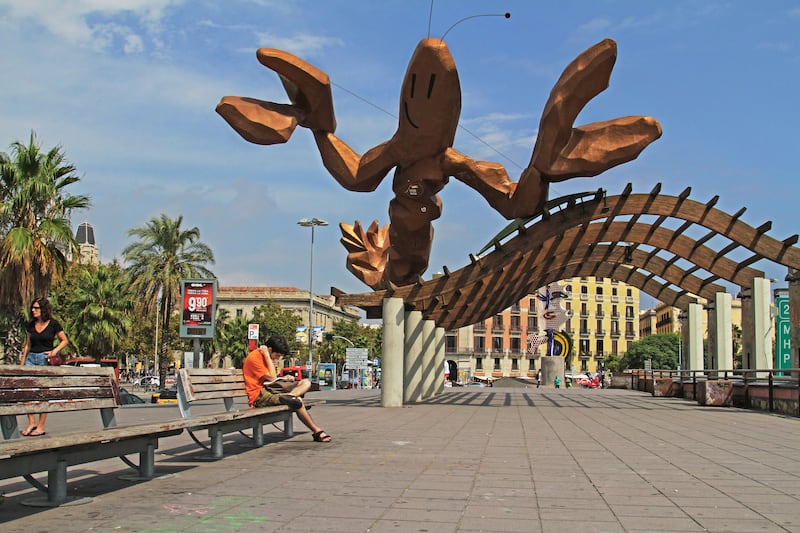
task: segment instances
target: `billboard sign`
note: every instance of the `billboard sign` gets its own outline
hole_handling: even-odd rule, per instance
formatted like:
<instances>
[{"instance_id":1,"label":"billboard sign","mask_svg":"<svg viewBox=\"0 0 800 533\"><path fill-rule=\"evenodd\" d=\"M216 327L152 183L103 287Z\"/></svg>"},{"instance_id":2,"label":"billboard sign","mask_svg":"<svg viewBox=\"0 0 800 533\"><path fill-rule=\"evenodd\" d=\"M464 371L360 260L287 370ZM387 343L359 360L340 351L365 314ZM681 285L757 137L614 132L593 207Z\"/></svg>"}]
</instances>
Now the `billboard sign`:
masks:
<instances>
[{"instance_id":1,"label":"billboard sign","mask_svg":"<svg viewBox=\"0 0 800 533\"><path fill-rule=\"evenodd\" d=\"M215 325L216 279L183 279L181 283L181 294L182 310L180 328L180 338L213 338Z\"/></svg>"}]
</instances>

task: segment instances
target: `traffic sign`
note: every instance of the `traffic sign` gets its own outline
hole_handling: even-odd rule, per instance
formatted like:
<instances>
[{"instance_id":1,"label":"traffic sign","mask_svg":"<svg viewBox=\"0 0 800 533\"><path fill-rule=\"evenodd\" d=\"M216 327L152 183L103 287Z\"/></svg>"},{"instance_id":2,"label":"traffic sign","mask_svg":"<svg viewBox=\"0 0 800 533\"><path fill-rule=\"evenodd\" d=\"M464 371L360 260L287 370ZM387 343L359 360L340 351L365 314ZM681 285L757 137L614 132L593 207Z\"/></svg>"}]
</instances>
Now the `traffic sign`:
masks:
<instances>
[{"instance_id":1,"label":"traffic sign","mask_svg":"<svg viewBox=\"0 0 800 533\"><path fill-rule=\"evenodd\" d=\"M776 310L775 325L776 330L775 368L787 369L792 367L790 339L791 335L791 326L789 304L789 296L776 296L775 301Z\"/></svg>"}]
</instances>

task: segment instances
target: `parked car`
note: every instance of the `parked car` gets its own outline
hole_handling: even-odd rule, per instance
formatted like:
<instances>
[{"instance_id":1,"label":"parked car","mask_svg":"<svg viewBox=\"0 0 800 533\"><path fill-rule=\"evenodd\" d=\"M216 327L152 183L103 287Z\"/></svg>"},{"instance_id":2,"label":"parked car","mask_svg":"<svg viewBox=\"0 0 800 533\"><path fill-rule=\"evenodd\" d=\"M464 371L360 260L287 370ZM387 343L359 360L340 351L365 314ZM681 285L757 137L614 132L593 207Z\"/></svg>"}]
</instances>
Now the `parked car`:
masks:
<instances>
[{"instance_id":1,"label":"parked car","mask_svg":"<svg viewBox=\"0 0 800 533\"><path fill-rule=\"evenodd\" d=\"M141 398L137 395L131 393L124 388L120 387L120 397L122 405L145 404L146 402Z\"/></svg>"},{"instance_id":2,"label":"parked car","mask_svg":"<svg viewBox=\"0 0 800 533\"><path fill-rule=\"evenodd\" d=\"M172 387L161 389L157 392L152 394L151 399L151 403L156 404L160 404L177 403L177 388L174 384Z\"/></svg>"}]
</instances>

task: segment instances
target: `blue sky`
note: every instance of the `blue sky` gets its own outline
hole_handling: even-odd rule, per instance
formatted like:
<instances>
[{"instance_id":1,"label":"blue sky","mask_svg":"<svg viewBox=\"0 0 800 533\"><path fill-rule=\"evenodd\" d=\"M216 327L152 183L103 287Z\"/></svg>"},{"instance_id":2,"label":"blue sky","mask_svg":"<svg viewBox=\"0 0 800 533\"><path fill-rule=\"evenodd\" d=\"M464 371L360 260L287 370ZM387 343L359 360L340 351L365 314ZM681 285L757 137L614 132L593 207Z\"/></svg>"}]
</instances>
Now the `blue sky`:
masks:
<instances>
[{"instance_id":1,"label":"blue sky","mask_svg":"<svg viewBox=\"0 0 800 533\"><path fill-rule=\"evenodd\" d=\"M587 105L577 124L629 115L651 115L661 122L664 134L634 161L592 179L574 179L553 186L550 197L602 188L615 195L630 181L636 192L647 192L661 181L664 193L677 194L692 186L692 198L704 201L719 194L718 207L731 213L747 206L743 220L754 226L773 220L772 236L782 239L797 232L800 189L797 184L800 65L800 3L785 1L563 1L559 2L447 0L396 0L376 1L198 0L0 0L0 151L35 130L45 148L60 144L83 178L73 191L91 195L94 207L75 216L74 225L87 221L94 226L102 260L112 260L130 242L126 232L158 215L183 216L186 228L196 226L217 257L213 270L223 285L263 285L308 287L310 231L295 224L301 217L319 217L332 223L315 234L314 291L326 294L332 285L350 293L369 290L346 270L337 222L388 223L391 176L373 193L346 192L325 172L310 133L299 128L287 144L265 147L244 142L213 110L222 95L237 95L287 102L277 76L255 60L258 47L282 48L299 55L331 76L339 136L360 153L388 139L395 132L399 87L416 42L428 35L438 37L463 17L509 11L513 17L474 18L456 25L445 38L458 66L463 95L460 131L453 146L472 158L499 161L515 180L529 160L542 108L561 70L584 49L607 37L618 41L618 57L609 88ZM443 266L457 270L507 223L473 190L452 179L441 195L445 211L438 221L427 278ZM760 263L756 265L784 286L785 268Z\"/></svg>"}]
</instances>

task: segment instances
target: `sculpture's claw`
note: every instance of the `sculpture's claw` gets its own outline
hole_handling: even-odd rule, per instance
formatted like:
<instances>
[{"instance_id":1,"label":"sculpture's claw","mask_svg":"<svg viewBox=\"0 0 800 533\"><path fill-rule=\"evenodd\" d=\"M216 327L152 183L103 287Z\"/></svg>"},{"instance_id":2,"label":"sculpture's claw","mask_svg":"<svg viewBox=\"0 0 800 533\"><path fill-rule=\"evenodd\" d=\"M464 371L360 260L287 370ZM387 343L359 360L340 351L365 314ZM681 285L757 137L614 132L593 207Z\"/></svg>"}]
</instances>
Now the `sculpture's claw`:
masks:
<instances>
[{"instance_id":1,"label":"sculpture's claw","mask_svg":"<svg viewBox=\"0 0 800 533\"><path fill-rule=\"evenodd\" d=\"M262 48L257 51L258 61L279 75L286 91L296 111L299 124L314 131L321 131L331 133L335 132L336 126L329 76L316 67L285 51L269 48Z\"/></svg>"},{"instance_id":2,"label":"sculpture's claw","mask_svg":"<svg viewBox=\"0 0 800 533\"><path fill-rule=\"evenodd\" d=\"M374 220L365 233L359 221L355 221L354 225L342 223L339 224L342 235L340 241L348 251L347 264L347 269L359 279L374 290L383 288L383 276L388 258L389 240L389 225L379 228L378 221Z\"/></svg>"},{"instance_id":3,"label":"sculpture's claw","mask_svg":"<svg viewBox=\"0 0 800 533\"><path fill-rule=\"evenodd\" d=\"M547 181L553 182L562 181L576 176L589 177L595 176L615 166L633 160L651 143L662 135L660 124L653 117L639 116L630 116L607 121L588 124L572 129L572 134L568 143L562 150L558 157L551 165L546 176Z\"/></svg>"},{"instance_id":4,"label":"sculpture's claw","mask_svg":"<svg viewBox=\"0 0 800 533\"><path fill-rule=\"evenodd\" d=\"M248 142L264 145L283 143L289 139L297 125L296 114L291 105L267 102L251 98L234 96L224 96L216 108L216 112L222 116L228 124Z\"/></svg>"},{"instance_id":5,"label":"sculpture's claw","mask_svg":"<svg viewBox=\"0 0 800 533\"><path fill-rule=\"evenodd\" d=\"M610 39L605 39L582 53L568 65L555 85L544 109L531 162L547 182L560 181L570 178L594 176L612 167L636 158L643 149L661 135L661 128L657 121L650 117L625 117L573 128L573 123L585 105L598 94L607 88L616 58L616 43Z\"/></svg>"}]
</instances>

